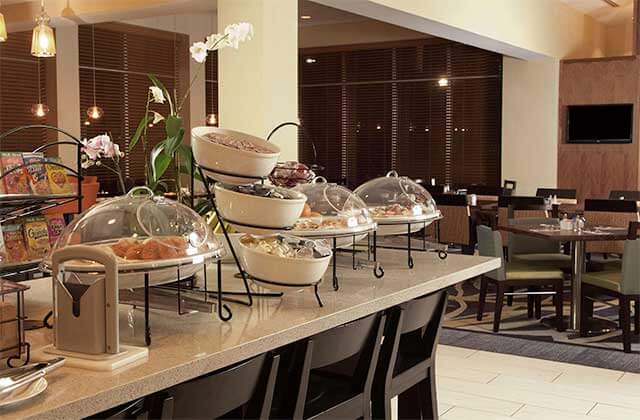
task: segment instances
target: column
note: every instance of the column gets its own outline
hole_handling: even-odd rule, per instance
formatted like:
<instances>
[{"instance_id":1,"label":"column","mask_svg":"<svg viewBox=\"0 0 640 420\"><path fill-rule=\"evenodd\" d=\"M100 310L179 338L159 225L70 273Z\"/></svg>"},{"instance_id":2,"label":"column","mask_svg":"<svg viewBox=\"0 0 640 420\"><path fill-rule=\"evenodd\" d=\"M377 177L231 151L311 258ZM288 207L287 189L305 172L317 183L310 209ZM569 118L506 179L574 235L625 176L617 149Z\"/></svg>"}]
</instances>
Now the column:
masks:
<instances>
[{"instance_id":1,"label":"column","mask_svg":"<svg viewBox=\"0 0 640 420\"><path fill-rule=\"evenodd\" d=\"M220 111L219 122L221 127L245 132L265 138L273 128L281 122L298 120L298 0L218 0L218 31L222 32L227 24L244 21L253 24L255 32L253 40L243 43L238 50L228 48L221 51L219 57L219 103ZM297 130L293 127L288 127L279 131L272 139L282 149L281 160L297 160Z\"/></svg>"},{"instance_id":2,"label":"column","mask_svg":"<svg viewBox=\"0 0 640 420\"><path fill-rule=\"evenodd\" d=\"M57 51L55 59L56 65L56 104L49 105L56 108L57 118L57 127L66 131L80 139L81 125L79 108L80 102L78 26L74 24L58 25L55 30ZM59 155L63 163L75 169L77 160L77 149L72 146L59 146ZM64 134L59 134L58 140L70 141Z\"/></svg>"}]
</instances>

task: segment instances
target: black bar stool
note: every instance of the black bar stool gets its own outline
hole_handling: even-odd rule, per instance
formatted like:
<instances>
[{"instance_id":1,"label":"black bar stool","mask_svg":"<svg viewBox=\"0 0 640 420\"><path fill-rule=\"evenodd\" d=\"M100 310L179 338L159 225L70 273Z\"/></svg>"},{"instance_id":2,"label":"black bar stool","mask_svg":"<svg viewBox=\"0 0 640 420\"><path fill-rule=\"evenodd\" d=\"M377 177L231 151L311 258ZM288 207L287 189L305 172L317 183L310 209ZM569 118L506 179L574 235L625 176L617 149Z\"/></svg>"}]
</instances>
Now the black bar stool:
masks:
<instances>
[{"instance_id":1,"label":"black bar stool","mask_svg":"<svg viewBox=\"0 0 640 420\"><path fill-rule=\"evenodd\" d=\"M374 314L319 334L297 344L289 370L285 370L288 377L288 384L281 388L287 399L273 416L279 418L308 419L356 419L360 418L371 419L371 391L386 318L383 314Z\"/></svg>"},{"instance_id":2,"label":"black bar stool","mask_svg":"<svg viewBox=\"0 0 640 420\"><path fill-rule=\"evenodd\" d=\"M175 386L166 391L173 399L173 419L218 418L228 415L232 418L268 419L270 413L280 356L266 353L220 371L209 374Z\"/></svg>"},{"instance_id":3,"label":"black bar stool","mask_svg":"<svg viewBox=\"0 0 640 420\"><path fill-rule=\"evenodd\" d=\"M447 291L440 291L414 300L393 308L389 310L388 319L375 377L372 400L373 414L374 418L391 419L391 399L398 395L398 418L425 419L437 419L436 381L435 372L435 353L442 321L446 309L447 299Z\"/></svg>"}]
</instances>

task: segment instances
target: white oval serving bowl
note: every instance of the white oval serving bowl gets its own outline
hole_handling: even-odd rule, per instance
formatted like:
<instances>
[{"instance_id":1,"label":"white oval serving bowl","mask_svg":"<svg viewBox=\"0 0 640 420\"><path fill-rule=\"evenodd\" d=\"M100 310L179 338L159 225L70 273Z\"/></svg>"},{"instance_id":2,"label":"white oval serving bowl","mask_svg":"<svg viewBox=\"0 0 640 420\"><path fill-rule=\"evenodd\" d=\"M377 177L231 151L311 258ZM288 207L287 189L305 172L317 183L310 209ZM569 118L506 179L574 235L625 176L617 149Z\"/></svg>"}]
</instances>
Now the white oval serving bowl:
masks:
<instances>
[{"instance_id":1,"label":"white oval serving bowl","mask_svg":"<svg viewBox=\"0 0 640 420\"><path fill-rule=\"evenodd\" d=\"M246 246L240 242L243 265L249 275L256 278L260 286L277 291L296 291L319 283L326 271L329 265L332 255L318 258L285 258L268 254ZM271 284L266 282L279 283L277 284Z\"/></svg>"},{"instance_id":2,"label":"white oval serving bowl","mask_svg":"<svg viewBox=\"0 0 640 420\"><path fill-rule=\"evenodd\" d=\"M203 126L193 128L191 145L195 162L202 167L205 174L216 180L237 185L255 183L256 178L269 176L277 163L280 153L279 147L261 138L244 133L220 128ZM209 133L217 133L223 135L233 135L241 137L245 140L272 151L272 153L262 153L237 149L210 141L204 136ZM206 168L212 169L209 172Z\"/></svg>"},{"instance_id":3,"label":"white oval serving bowl","mask_svg":"<svg viewBox=\"0 0 640 420\"><path fill-rule=\"evenodd\" d=\"M215 185L216 203L218 210L226 221L234 225L235 229L242 230L242 225L275 229L287 228L293 226L300 216L307 198L304 194L296 191L273 187L276 191L280 190L296 198L283 199L259 196L230 190L219 183Z\"/></svg>"}]
</instances>

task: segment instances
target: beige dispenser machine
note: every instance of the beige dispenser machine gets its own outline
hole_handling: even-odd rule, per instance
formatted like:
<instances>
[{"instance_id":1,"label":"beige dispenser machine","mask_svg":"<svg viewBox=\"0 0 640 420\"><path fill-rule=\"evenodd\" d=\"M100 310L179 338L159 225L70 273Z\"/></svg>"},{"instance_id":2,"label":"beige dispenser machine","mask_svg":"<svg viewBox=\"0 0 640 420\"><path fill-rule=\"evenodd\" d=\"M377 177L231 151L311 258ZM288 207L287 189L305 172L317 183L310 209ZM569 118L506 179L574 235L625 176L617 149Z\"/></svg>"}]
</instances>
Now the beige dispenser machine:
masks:
<instances>
[{"instance_id":1,"label":"beige dispenser machine","mask_svg":"<svg viewBox=\"0 0 640 420\"><path fill-rule=\"evenodd\" d=\"M96 370L112 370L148 356L148 348L120 345L119 339L118 292L118 264L116 256L98 247L83 245L72 245L53 252L51 262L54 303L54 343L43 350L47 358L53 354L66 357L68 366ZM65 265L71 266L69 270L65 270Z\"/></svg>"}]
</instances>

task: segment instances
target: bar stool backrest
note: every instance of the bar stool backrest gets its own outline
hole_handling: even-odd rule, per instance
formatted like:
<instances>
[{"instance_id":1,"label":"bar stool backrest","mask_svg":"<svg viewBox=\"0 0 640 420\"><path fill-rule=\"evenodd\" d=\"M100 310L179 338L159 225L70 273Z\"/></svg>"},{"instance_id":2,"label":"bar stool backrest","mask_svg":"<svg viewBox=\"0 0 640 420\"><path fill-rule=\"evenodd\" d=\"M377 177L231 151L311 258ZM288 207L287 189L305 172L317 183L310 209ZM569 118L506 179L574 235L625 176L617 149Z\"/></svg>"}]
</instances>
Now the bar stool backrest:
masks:
<instances>
[{"instance_id":1,"label":"bar stool backrest","mask_svg":"<svg viewBox=\"0 0 640 420\"><path fill-rule=\"evenodd\" d=\"M269 354L264 354L223 370L172 387L167 391L174 398L174 409L173 418L218 418L248 403L247 414L250 418L267 418L271 409L273 394L279 361L279 356L273 356Z\"/></svg>"},{"instance_id":2,"label":"bar stool backrest","mask_svg":"<svg viewBox=\"0 0 640 420\"><path fill-rule=\"evenodd\" d=\"M313 343L313 352L311 362L311 369L319 368L335 364L351 357L363 350L371 336L374 326L378 324L379 320L375 314L371 316L357 320L347 324L337 327L315 336L311 339Z\"/></svg>"},{"instance_id":3,"label":"bar stool backrest","mask_svg":"<svg viewBox=\"0 0 640 420\"><path fill-rule=\"evenodd\" d=\"M628 295L640 295L640 241L638 238L638 228L640 227L640 223L636 222L631 222L629 225L629 238L625 241L624 248L624 253L622 263L622 274L623 276L620 293Z\"/></svg>"}]
</instances>

